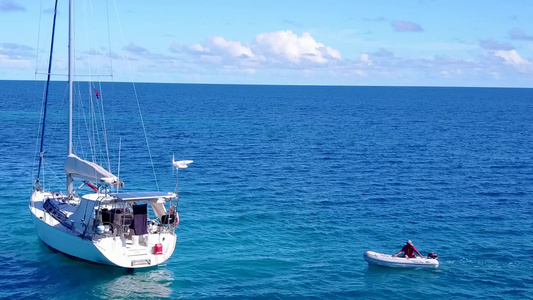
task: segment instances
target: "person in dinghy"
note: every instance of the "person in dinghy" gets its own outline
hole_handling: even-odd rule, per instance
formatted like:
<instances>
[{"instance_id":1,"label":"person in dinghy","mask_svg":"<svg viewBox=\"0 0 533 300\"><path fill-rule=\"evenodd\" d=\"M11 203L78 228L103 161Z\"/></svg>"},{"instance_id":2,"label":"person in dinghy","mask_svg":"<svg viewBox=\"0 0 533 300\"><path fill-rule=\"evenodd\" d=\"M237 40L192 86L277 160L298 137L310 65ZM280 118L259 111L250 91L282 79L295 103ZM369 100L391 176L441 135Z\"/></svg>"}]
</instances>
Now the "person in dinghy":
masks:
<instances>
[{"instance_id":1,"label":"person in dinghy","mask_svg":"<svg viewBox=\"0 0 533 300\"><path fill-rule=\"evenodd\" d=\"M392 256L394 257L398 257L402 252L404 253L403 256L405 258L416 258L415 252L422 258L424 258L420 253L414 246L411 240L408 240L402 249L397 253Z\"/></svg>"}]
</instances>

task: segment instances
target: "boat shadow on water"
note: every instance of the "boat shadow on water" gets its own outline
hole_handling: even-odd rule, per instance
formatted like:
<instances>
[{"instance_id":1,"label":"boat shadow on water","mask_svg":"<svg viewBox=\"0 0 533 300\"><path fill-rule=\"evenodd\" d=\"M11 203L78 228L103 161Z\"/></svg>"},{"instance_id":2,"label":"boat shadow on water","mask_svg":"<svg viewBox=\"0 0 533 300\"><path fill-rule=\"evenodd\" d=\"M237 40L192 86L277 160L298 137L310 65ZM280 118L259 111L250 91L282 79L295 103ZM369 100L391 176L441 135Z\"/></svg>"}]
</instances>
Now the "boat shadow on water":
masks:
<instances>
[{"instance_id":1,"label":"boat shadow on water","mask_svg":"<svg viewBox=\"0 0 533 300\"><path fill-rule=\"evenodd\" d=\"M122 276L116 276L101 280L96 284L92 290L92 293L99 295L106 295L109 299L128 298L126 299L137 298L168 298L172 296L173 292L171 286L174 280L174 275L172 271L159 267L154 268L131 271L123 271Z\"/></svg>"},{"instance_id":2,"label":"boat shadow on water","mask_svg":"<svg viewBox=\"0 0 533 300\"><path fill-rule=\"evenodd\" d=\"M61 286L69 290L69 298L86 298L92 295L100 295L96 298L113 299L156 298L170 298L173 294L172 284L175 280L174 273L168 269L166 265L161 265L148 268L136 269L129 269L119 268L103 264L90 263L64 254L47 246L46 244L42 243L42 253L49 253L45 256L50 259L44 263L41 269L45 269L47 274L47 282L61 282ZM76 295L72 295L72 290L77 290L80 294ZM51 253L55 253L52 257L48 256ZM54 297L62 297L63 295L56 295Z\"/></svg>"},{"instance_id":3,"label":"boat shadow on water","mask_svg":"<svg viewBox=\"0 0 533 300\"><path fill-rule=\"evenodd\" d=\"M402 282L403 281L413 283L418 283L430 281L438 281L444 272L441 268L436 269L430 268L394 268L375 265L368 265L364 273L365 282L370 285L394 283Z\"/></svg>"},{"instance_id":4,"label":"boat shadow on water","mask_svg":"<svg viewBox=\"0 0 533 300\"><path fill-rule=\"evenodd\" d=\"M415 274L419 272L430 272L437 273L442 272L442 267L436 268L412 268L390 267L375 265L368 265L367 268L367 273L373 273L380 274L378 273L388 274L392 274L399 273L397 274L411 273Z\"/></svg>"}]
</instances>

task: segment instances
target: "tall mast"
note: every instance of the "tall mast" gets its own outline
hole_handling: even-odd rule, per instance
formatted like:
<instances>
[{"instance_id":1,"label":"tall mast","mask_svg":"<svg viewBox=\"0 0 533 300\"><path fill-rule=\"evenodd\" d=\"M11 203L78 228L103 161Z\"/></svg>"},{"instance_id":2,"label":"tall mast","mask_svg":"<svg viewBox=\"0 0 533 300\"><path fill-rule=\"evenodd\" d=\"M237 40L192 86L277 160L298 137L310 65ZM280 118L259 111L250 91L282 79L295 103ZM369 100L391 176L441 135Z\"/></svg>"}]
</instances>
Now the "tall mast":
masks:
<instances>
[{"instance_id":1,"label":"tall mast","mask_svg":"<svg viewBox=\"0 0 533 300\"><path fill-rule=\"evenodd\" d=\"M73 84L74 54L74 26L73 22L74 14L74 5L73 0L69 0L69 41L68 46L69 50L68 57L68 71L69 93L69 101L68 124L68 154L66 155L71 155L73 153L72 140L72 123L73 101ZM67 174L67 195L72 195L73 191L73 180L71 176Z\"/></svg>"}]
</instances>

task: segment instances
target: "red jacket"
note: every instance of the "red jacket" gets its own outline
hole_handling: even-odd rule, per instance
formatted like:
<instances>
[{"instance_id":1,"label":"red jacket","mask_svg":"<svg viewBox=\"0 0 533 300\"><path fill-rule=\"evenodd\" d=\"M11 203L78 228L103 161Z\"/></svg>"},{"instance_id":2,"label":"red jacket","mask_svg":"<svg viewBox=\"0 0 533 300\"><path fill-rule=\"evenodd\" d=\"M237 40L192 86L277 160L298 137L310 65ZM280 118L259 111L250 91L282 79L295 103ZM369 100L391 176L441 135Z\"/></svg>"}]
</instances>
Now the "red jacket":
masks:
<instances>
[{"instance_id":1,"label":"red jacket","mask_svg":"<svg viewBox=\"0 0 533 300\"><path fill-rule=\"evenodd\" d=\"M416 249L414 246L407 244L405 244L401 251L403 251L406 257L413 258L415 258L416 257L414 253Z\"/></svg>"}]
</instances>

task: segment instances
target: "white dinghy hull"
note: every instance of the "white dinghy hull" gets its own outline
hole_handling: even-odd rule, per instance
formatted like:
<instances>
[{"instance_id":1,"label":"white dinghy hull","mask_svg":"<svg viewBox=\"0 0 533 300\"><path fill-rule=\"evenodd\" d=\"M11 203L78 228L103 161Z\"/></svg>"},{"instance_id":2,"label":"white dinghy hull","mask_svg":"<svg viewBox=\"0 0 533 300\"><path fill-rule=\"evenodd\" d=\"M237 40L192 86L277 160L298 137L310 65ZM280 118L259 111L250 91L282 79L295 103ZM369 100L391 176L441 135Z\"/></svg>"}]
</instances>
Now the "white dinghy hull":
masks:
<instances>
[{"instance_id":1,"label":"white dinghy hull","mask_svg":"<svg viewBox=\"0 0 533 300\"><path fill-rule=\"evenodd\" d=\"M364 254L364 258L368 263L370 265L375 265L387 267L400 268L438 268L440 262L436 259L426 258L414 258L394 257L389 254L385 254L372 251L366 251Z\"/></svg>"}]
</instances>

